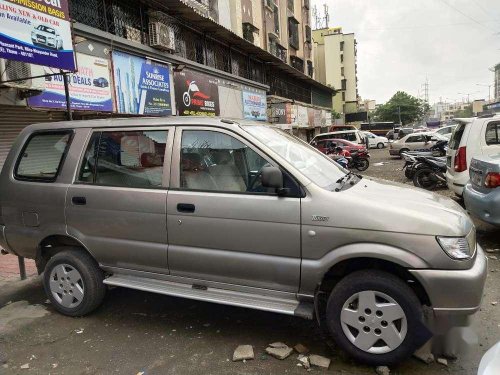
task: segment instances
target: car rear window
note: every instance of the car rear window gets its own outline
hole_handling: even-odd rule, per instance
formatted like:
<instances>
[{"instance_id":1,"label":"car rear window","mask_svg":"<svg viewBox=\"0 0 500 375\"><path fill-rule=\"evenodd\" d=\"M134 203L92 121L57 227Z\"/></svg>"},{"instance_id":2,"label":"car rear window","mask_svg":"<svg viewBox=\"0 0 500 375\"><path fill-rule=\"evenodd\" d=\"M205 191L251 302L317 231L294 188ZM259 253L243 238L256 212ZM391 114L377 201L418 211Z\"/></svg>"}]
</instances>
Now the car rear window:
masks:
<instances>
[{"instance_id":1,"label":"car rear window","mask_svg":"<svg viewBox=\"0 0 500 375\"><path fill-rule=\"evenodd\" d=\"M465 123L460 123L455 129L450 139L448 147L451 149L455 150L459 147L466 125Z\"/></svg>"},{"instance_id":2,"label":"car rear window","mask_svg":"<svg viewBox=\"0 0 500 375\"><path fill-rule=\"evenodd\" d=\"M500 123L496 122L492 123L488 123L485 135L485 140L487 145L493 145L500 144Z\"/></svg>"},{"instance_id":3,"label":"car rear window","mask_svg":"<svg viewBox=\"0 0 500 375\"><path fill-rule=\"evenodd\" d=\"M24 147L16 164L15 173L15 178L23 180L33 180L45 182L50 182L55 181L59 172L71 141L72 131L63 131L61 132L53 132L35 133L29 138Z\"/></svg>"}]
</instances>

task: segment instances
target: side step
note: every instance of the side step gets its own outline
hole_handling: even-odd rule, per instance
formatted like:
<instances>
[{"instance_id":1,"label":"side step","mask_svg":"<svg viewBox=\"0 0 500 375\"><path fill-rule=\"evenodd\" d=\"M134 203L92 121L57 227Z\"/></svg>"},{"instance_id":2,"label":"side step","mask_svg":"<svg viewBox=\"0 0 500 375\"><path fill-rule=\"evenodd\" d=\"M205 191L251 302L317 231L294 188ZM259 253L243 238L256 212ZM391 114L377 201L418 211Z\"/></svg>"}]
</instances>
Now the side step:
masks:
<instances>
[{"instance_id":1,"label":"side step","mask_svg":"<svg viewBox=\"0 0 500 375\"><path fill-rule=\"evenodd\" d=\"M247 293L238 292L230 290L205 287L162 280L152 279L126 275L115 274L105 279L104 284L134 289L166 295L222 304L256 309L266 311L298 316L304 318L309 319L313 319L314 308L312 304L308 303L302 303L294 299L286 299Z\"/></svg>"}]
</instances>

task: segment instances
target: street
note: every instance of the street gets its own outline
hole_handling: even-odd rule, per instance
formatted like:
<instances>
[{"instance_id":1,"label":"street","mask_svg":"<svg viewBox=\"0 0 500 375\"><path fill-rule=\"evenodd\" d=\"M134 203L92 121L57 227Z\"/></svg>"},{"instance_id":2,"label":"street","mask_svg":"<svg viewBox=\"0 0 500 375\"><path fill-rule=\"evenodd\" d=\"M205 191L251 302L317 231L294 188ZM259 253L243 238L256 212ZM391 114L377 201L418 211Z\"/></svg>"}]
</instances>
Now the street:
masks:
<instances>
[{"instance_id":1,"label":"street","mask_svg":"<svg viewBox=\"0 0 500 375\"><path fill-rule=\"evenodd\" d=\"M313 366L311 372L325 372L335 374L375 374L375 368L356 364L333 346L314 322L283 315L164 296L120 288L111 288L102 307L85 318L70 318L57 313L48 303L39 277L33 277L26 281L0 282L0 374L106 374L110 373L129 374L301 374L307 371L298 365L296 353L281 361L266 355L264 351L270 342L283 342L291 346L301 343L310 349L311 353L322 355L333 359L328 371ZM500 298L500 259L500 253L487 253L490 258L488 278L482 308L475 318L474 327L478 331L480 345L470 357L448 361L448 367L435 363L427 365L413 357L396 368L391 368L391 373L406 374L475 374L480 358L485 351L500 339L500 305L496 304ZM402 160L389 157L385 150L371 150L371 167L363 174L410 184L401 171ZM500 247L500 233L481 224L477 227L479 242L487 251ZM232 362L233 351L240 344L254 345L255 359L244 362ZM450 196L449 192L443 189L437 193Z\"/></svg>"}]
</instances>

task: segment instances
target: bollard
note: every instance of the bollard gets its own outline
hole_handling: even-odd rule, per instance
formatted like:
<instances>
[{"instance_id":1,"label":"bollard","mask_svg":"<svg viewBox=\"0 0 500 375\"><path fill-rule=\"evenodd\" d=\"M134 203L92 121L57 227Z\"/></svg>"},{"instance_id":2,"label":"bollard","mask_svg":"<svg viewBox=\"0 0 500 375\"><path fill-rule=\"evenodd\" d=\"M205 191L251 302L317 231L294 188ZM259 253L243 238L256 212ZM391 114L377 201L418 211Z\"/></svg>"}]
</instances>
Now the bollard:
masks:
<instances>
[{"instance_id":1,"label":"bollard","mask_svg":"<svg viewBox=\"0 0 500 375\"><path fill-rule=\"evenodd\" d=\"M20 275L21 280L25 280L27 278L26 275L26 269L24 259L24 257L20 256L18 256L19 269Z\"/></svg>"}]
</instances>

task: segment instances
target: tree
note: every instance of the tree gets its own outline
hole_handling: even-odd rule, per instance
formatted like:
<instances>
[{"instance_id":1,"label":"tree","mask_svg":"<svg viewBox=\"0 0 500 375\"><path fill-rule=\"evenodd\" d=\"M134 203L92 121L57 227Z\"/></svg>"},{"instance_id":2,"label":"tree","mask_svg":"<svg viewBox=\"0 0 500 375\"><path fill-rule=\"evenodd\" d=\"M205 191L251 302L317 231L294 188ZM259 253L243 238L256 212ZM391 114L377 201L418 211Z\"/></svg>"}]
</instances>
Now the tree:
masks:
<instances>
[{"instance_id":1,"label":"tree","mask_svg":"<svg viewBox=\"0 0 500 375\"><path fill-rule=\"evenodd\" d=\"M335 119L339 119L341 118L341 114L332 109L331 116L333 122Z\"/></svg>"},{"instance_id":2,"label":"tree","mask_svg":"<svg viewBox=\"0 0 500 375\"><path fill-rule=\"evenodd\" d=\"M463 109L459 110L454 113L454 118L468 118L473 117L473 113L472 104L470 104Z\"/></svg>"},{"instance_id":3,"label":"tree","mask_svg":"<svg viewBox=\"0 0 500 375\"><path fill-rule=\"evenodd\" d=\"M378 107L374 114L377 121L391 121L398 124L401 118L402 125L423 120L430 108L426 102L402 91L398 91L388 102Z\"/></svg>"}]
</instances>

